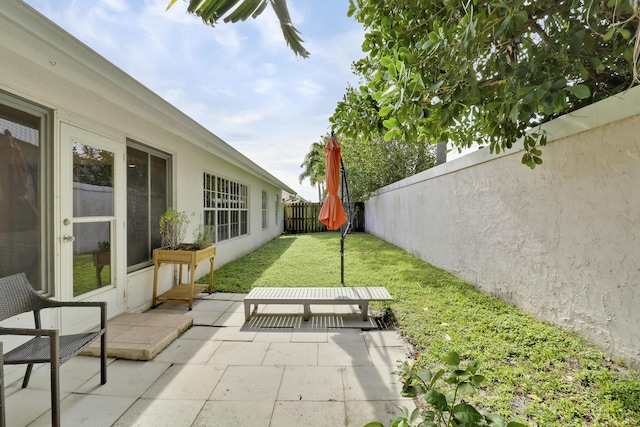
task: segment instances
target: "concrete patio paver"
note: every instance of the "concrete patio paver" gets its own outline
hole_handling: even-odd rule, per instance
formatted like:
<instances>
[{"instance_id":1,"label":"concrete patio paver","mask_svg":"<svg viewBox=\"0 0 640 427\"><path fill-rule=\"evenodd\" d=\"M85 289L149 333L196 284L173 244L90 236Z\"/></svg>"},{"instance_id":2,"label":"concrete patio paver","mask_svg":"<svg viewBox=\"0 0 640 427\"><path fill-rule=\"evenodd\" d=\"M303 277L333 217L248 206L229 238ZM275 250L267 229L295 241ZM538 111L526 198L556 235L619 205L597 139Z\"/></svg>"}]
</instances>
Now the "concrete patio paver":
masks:
<instances>
[{"instance_id":1,"label":"concrete patio paver","mask_svg":"<svg viewBox=\"0 0 640 427\"><path fill-rule=\"evenodd\" d=\"M156 357L153 361L162 362L167 362L179 364L206 364L213 356L217 349L221 346L222 342L211 340L178 339L171 344Z\"/></svg>"},{"instance_id":2,"label":"concrete patio paver","mask_svg":"<svg viewBox=\"0 0 640 427\"><path fill-rule=\"evenodd\" d=\"M226 341L220 344L214 356L206 363L210 364L226 366L235 365L240 366L261 365L266 355L269 346L269 342L248 342Z\"/></svg>"},{"instance_id":3,"label":"concrete patio paver","mask_svg":"<svg viewBox=\"0 0 640 427\"><path fill-rule=\"evenodd\" d=\"M130 406L136 402L136 398L131 397L103 396L73 393L68 396L61 402L62 426L87 427L108 427L114 425L120 417L123 412L127 411ZM35 421L28 426L33 427L44 427L51 426L50 412L46 412Z\"/></svg>"},{"instance_id":4,"label":"concrete patio paver","mask_svg":"<svg viewBox=\"0 0 640 427\"><path fill-rule=\"evenodd\" d=\"M318 355L318 343L299 343L295 342L285 343L278 342L276 343L271 343L266 354L263 364L268 365L306 366L313 366L317 365Z\"/></svg>"},{"instance_id":5,"label":"concrete patio paver","mask_svg":"<svg viewBox=\"0 0 640 427\"><path fill-rule=\"evenodd\" d=\"M148 362L109 357L108 383L99 385L99 363L97 357L77 356L62 366L62 424L70 426L135 426L146 427L169 426L249 426L276 427L303 426L360 427L373 420L387 424L391 418L400 414L400 406L414 407L412 400L400 398L401 385L398 377L391 372L412 353L396 332L372 330L372 323L361 321L359 310L341 307L342 314L329 307L305 323L297 313L276 313L277 306L266 306L265 313L257 312L249 323L245 322L242 309L242 294L201 294L190 312L185 305L164 303L150 313L155 315L188 316L195 324ZM7 426L12 427L36 427L50 425L48 367L35 369L28 389L21 389L18 382L5 386L7 401ZM162 317L156 317L159 327L164 327ZM142 327L154 326L143 319Z\"/></svg>"},{"instance_id":6,"label":"concrete patio paver","mask_svg":"<svg viewBox=\"0 0 640 427\"><path fill-rule=\"evenodd\" d=\"M207 401L191 427L233 426L269 427L271 423L271 417L273 410L274 402L270 401L254 401L249 404L245 401Z\"/></svg>"},{"instance_id":7,"label":"concrete patio paver","mask_svg":"<svg viewBox=\"0 0 640 427\"><path fill-rule=\"evenodd\" d=\"M371 363L367 347L361 339L357 342L345 342L319 343L318 348L318 364L322 366L369 366Z\"/></svg>"},{"instance_id":8,"label":"concrete patio paver","mask_svg":"<svg viewBox=\"0 0 640 427\"><path fill-rule=\"evenodd\" d=\"M120 417L114 425L114 427L190 427L193 423L203 407L204 402L191 400L166 400L140 399Z\"/></svg>"},{"instance_id":9,"label":"concrete patio paver","mask_svg":"<svg viewBox=\"0 0 640 427\"><path fill-rule=\"evenodd\" d=\"M77 393L126 397L139 397L155 383L167 370L171 364L155 362L153 363L141 363L137 361L118 359L109 364L108 371L108 383L101 385L99 379L86 381L83 385L76 389Z\"/></svg>"},{"instance_id":10,"label":"concrete patio paver","mask_svg":"<svg viewBox=\"0 0 640 427\"><path fill-rule=\"evenodd\" d=\"M142 396L142 398L151 399L167 399L204 400L208 399L219 380L225 372L224 368L212 365L173 364L164 373Z\"/></svg>"},{"instance_id":11,"label":"concrete patio paver","mask_svg":"<svg viewBox=\"0 0 640 427\"><path fill-rule=\"evenodd\" d=\"M282 366L229 366L212 393L209 400L227 400L251 402L254 401L266 401L275 402L280 387L284 369Z\"/></svg>"},{"instance_id":12,"label":"concrete patio paver","mask_svg":"<svg viewBox=\"0 0 640 427\"><path fill-rule=\"evenodd\" d=\"M286 366L284 372L278 395L276 400L283 401L344 401L344 392L341 368L337 367L309 366Z\"/></svg>"},{"instance_id":13,"label":"concrete patio paver","mask_svg":"<svg viewBox=\"0 0 640 427\"><path fill-rule=\"evenodd\" d=\"M298 401L278 401L275 405L271 420L270 426L297 426L314 427L341 426L345 425L346 414L345 405L341 402L320 402Z\"/></svg>"}]
</instances>

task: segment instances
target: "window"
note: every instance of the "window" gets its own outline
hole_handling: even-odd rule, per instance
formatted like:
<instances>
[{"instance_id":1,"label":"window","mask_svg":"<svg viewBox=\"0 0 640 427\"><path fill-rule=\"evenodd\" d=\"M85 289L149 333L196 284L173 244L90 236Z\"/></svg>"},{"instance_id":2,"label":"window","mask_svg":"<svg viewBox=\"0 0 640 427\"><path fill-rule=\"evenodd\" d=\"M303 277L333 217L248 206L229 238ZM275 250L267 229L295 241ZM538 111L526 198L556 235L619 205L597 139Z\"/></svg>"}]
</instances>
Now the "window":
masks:
<instances>
[{"instance_id":1,"label":"window","mask_svg":"<svg viewBox=\"0 0 640 427\"><path fill-rule=\"evenodd\" d=\"M267 195L266 191L262 191L262 228L265 229L267 228L267 216L268 218L267 211Z\"/></svg>"},{"instance_id":2,"label":"window","mask_svg":"<svg viewBox=\"0 0 640 427\"><path fill-rule=\"evenodd\" d=\"M152 264L152 250L161 246L161 239L159 231L159 219L170 205L171 185L171 155L133 141L127 141L127 261L128 271L134 271Z\"/></svg>"},{"instance_id":3,"label":"window","mask_svg":"<svg viewBox=\"0 0 640 427\"><path fill-rule=\"evenodd\" d=\"M35 288L51 294L54 289L48 289L46 284L53 283L51 275L53 270L50 257L53 252L53 238L50 233L51 225L52 198L51 189L46 183L51 183L51 157L47 155L52 127L50 110L33 104L0 91L0 260L0 278L24 271Z\"/></svg>"},{"instance_id":4,"label":"window","mask_svg":"<svg viewBox=\"0 0 640 427\"><path fill-rule=\"evenodd\" d=\"M203 180L203 196L204 218L204 226L210 227L215 242L219 242L239 237L248 234L248 193L247 186L224 178L218 177L208 173L204 173Z\"/></svg>"},{"instance_id":5,"label":"window","mask_svg":"<svg viewBox=\"0 0 640 427\"><path fill-rule=\"evenodd\" d=\"M280 199L277 193L274 197L274 209L275 225L277 226L279 225L280 211Z\"/></svg>"}]
</instances>

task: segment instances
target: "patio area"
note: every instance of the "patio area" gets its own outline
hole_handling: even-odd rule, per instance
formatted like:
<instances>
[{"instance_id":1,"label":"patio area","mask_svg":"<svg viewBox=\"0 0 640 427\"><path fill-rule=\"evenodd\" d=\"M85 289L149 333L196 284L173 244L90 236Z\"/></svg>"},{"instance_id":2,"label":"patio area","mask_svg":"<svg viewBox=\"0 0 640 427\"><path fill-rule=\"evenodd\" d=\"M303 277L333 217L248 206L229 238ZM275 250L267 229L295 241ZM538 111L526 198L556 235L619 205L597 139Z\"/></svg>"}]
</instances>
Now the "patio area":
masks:
<instances>
[{"instance_id":1,"label":"patio area","mask_svg":"<svg viewBox=\"0 0 640 427\"><path fill-rule=\"evenodd\" d=\"M193 317L193 326L172 341L150 361L129 360L121 357L109 357L108 384L99 386L99 359L89 356L78 356L61 366L62 424L66 426L247 426L282 427L295 425L361 427L372 420L386 423L399 412L399 406L413 406L412 400L401 400L399 378L392 373L400 361L410 358L412 353L395 331L378 330L374 321L363 321L357 306L314 306L310 321L302 321L302 307L286 305L262 306L249 322L245 322L242 301L244 294L215 293L211 295L201 294L192 311L186 311L186 305L165 303L147 313L157 315L180 315ZM6 386L7 426L12 427L50 426L49 369L44 366L35 370L28 388L20 389L20 381ZM135 337L120 334L119 343L130 341L139 350L141 337L139 329ZM116 319L109 327L109 334L116 331Z\"/></svg>"}]
</instances>

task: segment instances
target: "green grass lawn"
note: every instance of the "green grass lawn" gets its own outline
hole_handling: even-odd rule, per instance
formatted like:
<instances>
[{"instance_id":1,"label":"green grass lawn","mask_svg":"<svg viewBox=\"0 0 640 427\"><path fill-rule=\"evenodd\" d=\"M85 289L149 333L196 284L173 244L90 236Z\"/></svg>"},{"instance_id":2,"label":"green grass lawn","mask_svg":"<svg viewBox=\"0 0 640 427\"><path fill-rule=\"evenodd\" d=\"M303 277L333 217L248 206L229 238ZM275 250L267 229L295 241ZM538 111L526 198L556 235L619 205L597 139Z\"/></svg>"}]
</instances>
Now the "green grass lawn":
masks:
<instances>
[{"instance_id":1,"label":"green grass lawn","mask_svg":"<svg viewBox=\"0 0 640 427\"><path fill-rule=\"evenodd\" d=\"M371 306L380 309L390 307L396 315L400 331L420 355L417 362L429 368L436 367L448 351L456 351L465 359L482 361L481 372L487 379L480 393L474 396L474 404L485 412L498 412L511 420L525 422L533 426L640 426L640 370L628 368L622 362L612 360L577 336L535 319L519 309L479 292L471 285L442 270L438 269L392 245L367 234L350 234L345 240L345 285L350 286L385 286L394 297L393 303ZM340 286L340 240L337 232L279 237L257 251L224 266L215 272L214 289L220 292L247 292L254 286ZM199 281L204 284L209 278L205 277Z\"/></svg>"}]
</instances>

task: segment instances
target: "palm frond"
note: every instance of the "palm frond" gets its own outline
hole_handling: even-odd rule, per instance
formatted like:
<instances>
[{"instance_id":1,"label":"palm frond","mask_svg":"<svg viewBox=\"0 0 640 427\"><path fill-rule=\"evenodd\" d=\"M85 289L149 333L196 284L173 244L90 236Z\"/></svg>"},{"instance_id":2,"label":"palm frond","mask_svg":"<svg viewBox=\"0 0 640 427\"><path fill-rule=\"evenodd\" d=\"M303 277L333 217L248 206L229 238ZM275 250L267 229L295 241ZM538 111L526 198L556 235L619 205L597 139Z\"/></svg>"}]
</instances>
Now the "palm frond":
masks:
<instances>
[{"instance_id":1,"label":"palm frond","mask_svg":"<svg viewBox=\"0 0 640 427\"><path fill-rule=\"evenodd\" d=\"M270 4L279 20L284 39L288 46L295 54L304 58L308 57L309 53L302 45L303 41L298 30L294 27L289 14L286 0L190 0L186 11L201 18L206 25L215 26L222 17L225 23L234 23L240 21L244 21L250 17L257 18ZM177 0L170 0L167 10L173 6Z\"/></svg>"}]
</instances>

